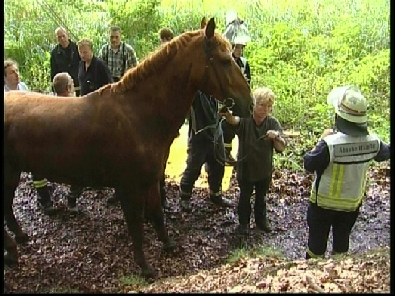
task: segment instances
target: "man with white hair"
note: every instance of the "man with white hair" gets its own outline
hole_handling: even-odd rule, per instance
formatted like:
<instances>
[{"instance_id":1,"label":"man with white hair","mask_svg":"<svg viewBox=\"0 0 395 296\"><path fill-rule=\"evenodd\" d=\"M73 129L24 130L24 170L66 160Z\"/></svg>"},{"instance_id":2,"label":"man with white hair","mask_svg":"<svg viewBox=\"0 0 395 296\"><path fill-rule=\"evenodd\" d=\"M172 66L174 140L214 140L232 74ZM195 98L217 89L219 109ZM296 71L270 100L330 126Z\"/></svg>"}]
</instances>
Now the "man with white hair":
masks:
<instances>
[{"instance_id":1,"label":"man with white hair","mask_svg":"<svg viewBox=\"0 0 395 296\"><path fill-rule=\"evenodd\" d=\"M65 28L59 26L55 31L58 43L52 51L50 58L50 70L51 80L52 82L56 74L63 72L67 72L72 77L74 84L76 95L79 96L80 94L80 90L78 78L78 73L80 60L81 60L76 43L70 40L69 36Z\"/></svg>"},{"instance_id":2,"label":"man with white hair","mask_svg":"<svg viewBox=\"0 0 395 296\"><path fill-rule=\"evenodd\" d=\"M53 80L53 87L54 91L57 96L66 97L73 96L75 92L74 87L74 85L72 77L66 72L62 72L57 74L56 74Z\"/></svg>"},{"instance_id":3,"label":"man with white hair","mask_svg":"<svg viewBox=\"0 0 395 296\"><path fill-rule=\"evenodd\" d=\"M315 178L312 187L307 214L307 220L309 231L306 259L325 256L330 228L332 227L333 239L333 247L332 254L346 253L349 249L349 240L352 229L358 216L365 192L367 173L371 160L381 162L390 159L390 145L386 144L376 135L368 132L367 123L367 103L365 98L357 88L348 86L334 88L328 95L328 104L335 108L335 129L328 129L324 131L316 147L304 156L304 167L309 172L315 172Z\"/></svg>"}]
</instances>

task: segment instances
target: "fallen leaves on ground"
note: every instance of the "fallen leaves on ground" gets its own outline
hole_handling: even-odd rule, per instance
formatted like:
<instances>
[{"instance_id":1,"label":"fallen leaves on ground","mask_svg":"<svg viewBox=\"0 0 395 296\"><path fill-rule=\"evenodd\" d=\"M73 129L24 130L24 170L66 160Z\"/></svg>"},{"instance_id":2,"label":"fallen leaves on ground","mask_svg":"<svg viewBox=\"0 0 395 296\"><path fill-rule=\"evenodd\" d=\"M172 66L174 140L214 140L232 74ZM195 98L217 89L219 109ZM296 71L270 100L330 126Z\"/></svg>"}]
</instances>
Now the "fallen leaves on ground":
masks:
<instances>
[{"instance_id":1,"label":"fallen leaves on ground","mask_svg":"<svg viewBox=\"0 0 395 296\"><path fill-rule=\"evenodd\" d=\"M151 286L144 286L145 291L247 291L254 289L258 291L335 291L388 291L387 267L388 256L367 258L352 262L348 270L347 259L337 268L335 262L312 266L304 261L290 262L304 258L307 235L306 212L312 175L283 170L274 174L271 191L267 198L268 216L274 230L271 234L263 235L256 233L251 229L251 235L245 239L233 233L237 223L237 208L222 209L209 203L207 188L195 188L192 200L193 211L189 214L181 212L178 202L178 184L168 179L166 190L170 207L165 212L169 235L176 240L180 247L179 253L173 256L161 253L161 244L150 224L145 224L144 250L148 261L158 272L158 280ZM133 260L133 244L128 234L122 211L119 206L108 207L105 200L113 194L113 190L86 191L77 202L84 213L75 217L70 217L65 204L68 186L54 184L53 198L60 212L54 217L46 217L38 207L35 191L27 174L22 174L21 182L16 192L14 208L18 220L30 236L30 242L25 246L19 246L20 262L18 267L5 270L5 290L12 293L77 291L88 293L99 293L137 291L132 284L127 284L121 279L140 274L140 270ZM372 182L360 214L351 236L350 253L360 253L390 245L390 211L389 178L385 170L373 168L371 172ZM255 247L260 245L280 250L286 259L273 258L242 260L232 265L224 265L231 252L242 247ZM224 194L236 203L238 198L238 184L233 180L233 187ZM330 241L327 250L331 251Z\"/></svg>"},{"instance_id":2,"label":"fallen leaves on ground","mask_svg":"<svg viewBox=\"0 0 395 296\"><path fill-rule=\"evenodd\" d=\"M266 257L262 258L242 258L232 265L227 264L213 270L200 271L196 274L188 277L179 277L168 279L140 288L138 292L150 293L165 292L176 292L180 293L191 292L240 293L296 292L303 293L365 293L390 292L390 253L389 249L363 254L356 256L340 258L315 260L297 260L291 261L282 259Z\"/></svg>"}]
</instances>

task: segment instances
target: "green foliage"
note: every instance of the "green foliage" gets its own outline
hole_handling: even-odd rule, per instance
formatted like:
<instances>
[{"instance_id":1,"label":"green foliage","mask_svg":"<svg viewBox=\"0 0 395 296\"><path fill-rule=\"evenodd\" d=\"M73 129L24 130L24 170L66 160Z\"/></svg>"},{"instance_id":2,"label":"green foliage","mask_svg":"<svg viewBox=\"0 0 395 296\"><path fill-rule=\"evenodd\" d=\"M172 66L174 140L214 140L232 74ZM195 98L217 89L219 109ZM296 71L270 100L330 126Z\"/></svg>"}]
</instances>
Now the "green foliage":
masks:
<instances>
[{"instance_id":1,"label":"green foliage","mask_svg":"<svg viewBox=\"0 0 395 296\"><path fill-rule=\"evenodd\" d=\"M122 276L119 281L121 285L126 286L142 287L148 284L143 277L135 275L131 275L129 276Z\"/></svg>"},{"instance_id":2,"label":"green foliage","mask_svg":"<svg viewBox=\"0 0 395 296\"><path fill-rule=\"evenodd\" d=\"M259 245L254 247L249 247L245 246L241 248L236 249L231 252L227 260L228 265L229 264L233 264L239 261L240 259L245 258L267 258L265 257L274 258L284 258L284 256L280 250L276 248L265 245Z\"/></svg>"},{"instance_id":3,"label":"green foliage","mask_svg":"<svg viewBox=\"0 0 395 296\"><path fill-rule=\"evenodd\" d=\"M253 40L245 48L245 55L249 61L252 73L252 87L270 86L276 94L276 103L274 114L285 127L299 130L307 139L302 150L314 143L324 129L332 126L333 110L326 105L326 96L333 87L344 84L353 84L360 87L369 101L369 113L370 129L380 135L385 141L389 141L389 97L390 93L389 30L389 0L351 0L330 2L322 0L292 1L275 1L271 0L242 2L234 0L207 1L147 0L143 1L109 0L85 2L81 0L70 2L50 0L43 1L23 0L11 0L5 2L5 55L19 62L23 78L31 89L49 89L49 52L54 44L54 30L58 25L66 26L74 40L85 37L92 39L97 54L102 45L108 41L108 29L111 24L122 27L123 38L134 47L140 60L159 45L157 32L162 27L169 27L177 34L199 28L202 16L216 17L218 31L223 32L226 11L233 8L247 23ZM297 152L288 163L291 168L301 159ZM278 161L285 164L280 155Z\"/></svg>"}]
</instances>

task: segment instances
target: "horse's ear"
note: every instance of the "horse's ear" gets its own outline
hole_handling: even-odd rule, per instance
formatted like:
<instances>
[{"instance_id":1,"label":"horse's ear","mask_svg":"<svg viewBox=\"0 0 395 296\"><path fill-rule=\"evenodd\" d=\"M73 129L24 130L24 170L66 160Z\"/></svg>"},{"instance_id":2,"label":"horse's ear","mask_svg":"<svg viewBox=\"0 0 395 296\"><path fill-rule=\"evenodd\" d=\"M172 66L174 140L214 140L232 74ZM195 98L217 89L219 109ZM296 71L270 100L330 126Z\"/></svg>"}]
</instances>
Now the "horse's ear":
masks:
<instances>
[{"instance_id":1,"label":"horse's ear","mask_svg":"<svg viewBox=\"0 0 395 296\"><path fill-rule=\"evenodd\" d=\"M201 21L201 29L204 29L206 27L207 23L207 18L205 17L203 17Z\"/></svg>"},{"instance_id":2,"label":"horse's ear","mask_svg":"<svg viewBox=\"0 0 395 296\"><path fill-rule=\"evenodd\" d=\"M210 19L207 25L206 26L205 30L205 34L208 39L212 38L214 35L214 31L216 26L214 18L210 18Z\"/></svg>"}]
</instances>

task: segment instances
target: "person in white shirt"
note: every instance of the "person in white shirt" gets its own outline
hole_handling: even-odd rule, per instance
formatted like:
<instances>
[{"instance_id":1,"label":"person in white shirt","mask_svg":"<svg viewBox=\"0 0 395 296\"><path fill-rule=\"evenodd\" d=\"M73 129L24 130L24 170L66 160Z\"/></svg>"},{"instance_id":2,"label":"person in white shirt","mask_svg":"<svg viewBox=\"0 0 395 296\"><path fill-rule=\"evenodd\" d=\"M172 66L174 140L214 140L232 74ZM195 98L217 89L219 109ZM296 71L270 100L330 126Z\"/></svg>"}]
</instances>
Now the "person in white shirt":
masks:
<instances>
[{"instance_id":1,"label":"person in white shirt","mask_svg":"<svg viewBox=\"0 0 395 296\"><path fill-rule=\"evenodd\" d=\"M27 91L29 90L26 84L20 81L20 76L19 72L18 65L15 61L8 59L4 61L4 90L5 92L17 90L22 91ZM45 215L51 215L55 213L55 208L53 207L53 203L50 197L50 194L47 182L47 179L40 177L42 176L32 175L34 187L36 188L37 194L37 199L39 203L43 209Z\"/></svg>"}]
</instances>

